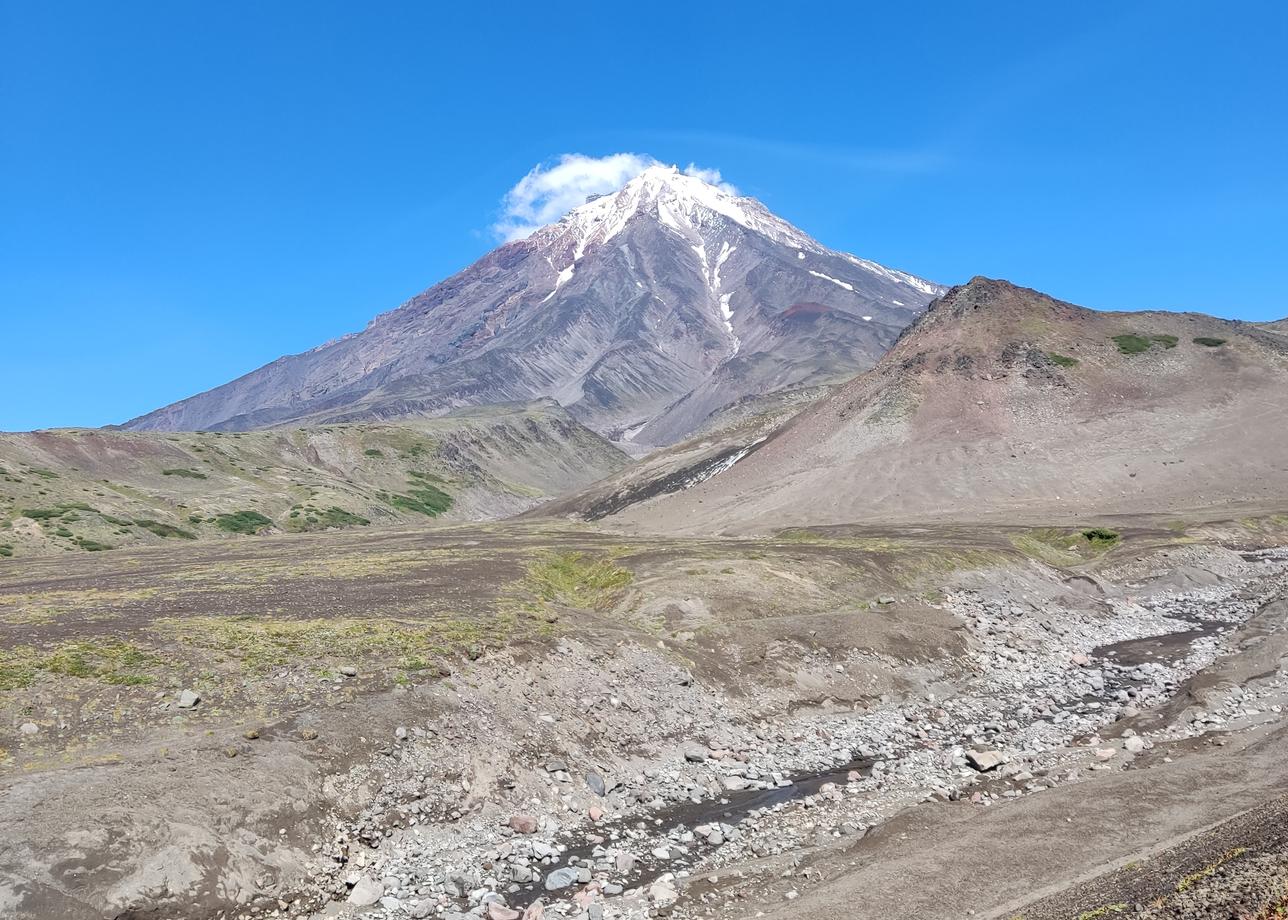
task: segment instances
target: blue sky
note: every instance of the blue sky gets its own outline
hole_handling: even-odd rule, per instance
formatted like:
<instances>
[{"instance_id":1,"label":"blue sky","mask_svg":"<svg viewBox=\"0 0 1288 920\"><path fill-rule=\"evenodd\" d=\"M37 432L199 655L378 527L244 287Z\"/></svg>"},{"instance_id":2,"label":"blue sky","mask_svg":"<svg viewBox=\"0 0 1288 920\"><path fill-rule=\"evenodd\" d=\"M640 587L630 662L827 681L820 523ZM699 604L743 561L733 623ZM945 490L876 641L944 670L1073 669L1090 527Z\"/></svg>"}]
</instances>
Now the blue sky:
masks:
<instances>
[{"instance_id":1,"label":"blue sky","mask_svg":"<svg viewBox=\"0 0 1288 920\"><path fill-rule=\"evenodd\" d=\"M713 169L828 245L951 284L978 274L1005 277L1091 307L1189 309L1260 321L1288 314L1282 279L1288 248L1288 5L1275 2L804 4L763 3L607 4L254 3L0 3L0 317L5 345L0 363L0 429L107 424L131 417L354 329L492 248L503 196L535 165L572 152L596 158L625 151Z\"/></svg>"}]
</instances>

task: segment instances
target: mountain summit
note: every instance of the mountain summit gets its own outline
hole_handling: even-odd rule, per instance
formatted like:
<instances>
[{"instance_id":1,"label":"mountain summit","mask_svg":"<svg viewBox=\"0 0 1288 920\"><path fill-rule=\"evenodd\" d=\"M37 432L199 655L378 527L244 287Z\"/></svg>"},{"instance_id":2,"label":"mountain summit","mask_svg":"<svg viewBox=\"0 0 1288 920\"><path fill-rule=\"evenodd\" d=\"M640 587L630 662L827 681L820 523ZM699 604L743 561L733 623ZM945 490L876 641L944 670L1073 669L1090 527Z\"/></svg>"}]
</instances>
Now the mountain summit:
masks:
<instances>
[{"instance_id":1,"label":"mountain summit","mask_svg":"<svg viewBox=\"0 0 1288 920\"><path fill-rule=\"evenodd\" d=\"M304 424L439 414L465 406L555 399L582 422L614 439L648 447L673 443L696 429L711 413L742 398L762 396L788 387L838 382L872 365L943 287L825 247L754 200L669 167L648 168L615 193L591 199L554 223L498 248L469 267L371 322L366 329L299 355L285 357L220 387L137 418L124 427L160 430L241 430L289 423Z\"/></svg>"}]
</instances>

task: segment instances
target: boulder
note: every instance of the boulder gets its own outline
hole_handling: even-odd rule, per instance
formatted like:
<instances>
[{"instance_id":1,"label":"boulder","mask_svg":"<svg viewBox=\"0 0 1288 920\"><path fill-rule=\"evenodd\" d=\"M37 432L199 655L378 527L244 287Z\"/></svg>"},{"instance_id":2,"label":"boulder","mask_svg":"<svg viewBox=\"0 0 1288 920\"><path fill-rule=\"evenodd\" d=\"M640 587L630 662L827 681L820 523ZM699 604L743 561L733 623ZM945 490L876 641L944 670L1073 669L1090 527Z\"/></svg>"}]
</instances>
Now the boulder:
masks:
<instances>
[{"instance_id":1,"label":"boulder","mask_svg":"<svg viewBox=\"0 0 1288 920\"><path fill-rule=\"evenodd\" d=\"M981 772L988 772L996 768L1005 762L1005 755L997 751L992 750L978 751L971 750L966 753L966 757L971 766Z\"/></svg>"},{"instance_id":2,"label":"boulder","mask_svg":"<svg viewBox=\"0 0 1288 920\"><path fill-rule=\"evenodd\" d=\"M384 886L376 880L363 876L356 883L351 890L347 899L349 903L359 907L366 907L376 904L384 895Z\"/></svg>"}]
</instances>

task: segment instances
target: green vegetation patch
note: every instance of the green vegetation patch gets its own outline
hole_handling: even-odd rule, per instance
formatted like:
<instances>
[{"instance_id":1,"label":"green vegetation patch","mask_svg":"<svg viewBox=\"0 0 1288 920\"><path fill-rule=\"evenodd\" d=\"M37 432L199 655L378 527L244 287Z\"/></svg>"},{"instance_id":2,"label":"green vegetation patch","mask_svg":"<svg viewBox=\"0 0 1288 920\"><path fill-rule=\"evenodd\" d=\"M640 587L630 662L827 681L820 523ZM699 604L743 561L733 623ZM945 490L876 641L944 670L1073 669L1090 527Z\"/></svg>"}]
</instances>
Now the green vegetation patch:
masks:
<instances>
[{"instance_id":1,"label":"green vegetation patch","mask_svg":"<svg viewBox=\"0 0 1288 920\"><path fill-rule=\"evenodd\" d=\"M195 470L180 468L162 469L162 474L166 476L173 476L177 477L204 480L208 478L206 474Z\"/></svg>"},{"instance_id":2,"label":"green vegetation patch","mask_svg":"<svg viewBox=\"0 0 1288 920\"><path fill-rule=\"evenodd\" d=\"M231 513L219 514L215 519L215 525L226 532L245 534L255 534L265 527L272 525L272 520L255 511L243 510Z\"/></svg>"},{"instance_id":3,"label":"green vegetation patch","mask_svg":"<svg viewBox=\"0 0 1288 920\"><path fill-rule=\"evenodd\" d=\"M410 489L407 494L398 494L380 493L377 497L393 507L403 510L435 517L451 508L453 501L452 497L441 489L425 481L409 480Z\"/></svg>"},{"instance_id":4,"label":"green vegetation patch","mask_svg":"<svg viewBox=\"0 0 1288 920\"><path fill-rule=\"evenodd\" d=\"M335 506L316 514L317 522L326 527L363 526L370 526L371 520Z\"/></svg>"},{"instance_id":5,"label":"green vegetation patch","mask_svg":"<svg viewBox=\"0 0 1288 920\"><path fill-rule=\"evenodd\" d=\"M76 537L74 541L82 550L89 552L95 552L109 550L114 547L104 544L92 539L83 537Z\"/></svg>"},{"instance_id":6,"label":"green vegetation patch","mask_svg":"<svg viewBox=\"0 0 1288 920\"><path fill-rule=\"evenodd\" d=\"M196 539L196 535L191 532L169 524L148 519L135 519L135 524L159 537L191 540Z\"/></svg>"},{"instance_id":7,"label":"green vegetation patch","mask_svg":"<svg viewBox=\"0 0 1288 920\"><path fill-rule=\"evenodd\" d=\"M1028 556L1057 567L1077 564L1105 553L1120 541L1120 535L1113 531L1097 528L1071 532L1056 528L1043 528L1009 535L1010 542L1021 552Z\"/></svg>"},{"instance_id":8,"label":"green vegetation patch","mask_svg":"<svg viewBox=\"0 0 1288 920\"><path fill-rule=\"evenodd\" d=\"M499 645L508 635L513 622L499 617L480 621L448 617L432 617L416 620L336 617L327 618L281 619L253 616L167 618L156 622L163 634L185 646L236 663L246 672L259 673L272 668L304 664L313 667L347 663L378 655L388 666L406 670L424 670L432 667L425 656L441 656L463 650L473 654L483 647Z\"/></svg>"},{"instance_id":9,"label":"green vegetation patch","mask_svg":"<svg viewBox=\"0 0 1288 920\"><path fill-rule=\"evenodd\" d=\"M1216 873L1216 871L1229 862L1243 855L1249 851L1246 847L1236 847L1227 851L1211 864L1196 872L1186 876L1177 884L1177 893L1185 891L1197 883Z\"/></svg>"},{"instance_id":10,"label":"green vegetation patch","mask_svg":"<svg viewBox=\"0 0 1288 920\"><path fill-rule=\"evenodd\" d=\"M17 515L39 521L46 521L62 517L76 511L97 512L93 507L83 502L64 502L51 508L41 509L20 509Z\"/></svg>"},{"instance_id":11,"label":"green vegetation patch","mask_svg":"<svg viewBox=\"0 0 1288 920\"><path fill-rule=\"evenodd\" d=\"M1064 368L1071 368L1076 366L1080 363L1078 359L1068 356L1048 351L1047 356L1054 364Z\"/></svg>"},{"instance_id":12,"label":"green vegetation patch","mask_svg":"<svg viewBox=\"0 0 1288 920\"><path fill-rule=\"evenodd\" d=\"M1099 528L1094 528L1081 531L1081 536L1090 543L1093 547L1107 549L1118 543L1120 539L1120 534L1111 530Z\"/></svg>"},{"instance_id":13,"label":"green vegetation patch","mask_svg":"<svg viewBox=\"0 0 1288 920\"><path fill-rule=\"evenodd\" d=\"M30 686L37 675L42 673L96 681L119 686L133 686L149 684L154 680L153 672L164 664L164 660L151 651L129 642L117 639L68 641L45 651L28 646L17 646L0 650L0 690L13 690Z\"/></svg>"},{"instance_id":14,"label":"green vegetation patch","mask_svg":"<svg viewBox=\"0 0 1288 920\"><path fill-rule=\"evenodd\" d=\"M1135 334L1123 334L1112 337L1120 352L1127 355L1142 354L1155 345L1160 345L1166 349L1174 348L1179 342L1177 336L1166 334L1157 334L1146 336Z\"/></svg>"},{"instance_id":15,"label":"green vegetation patch","mask_svg":"<svg viewBox=\"0 0 1288 920\"><path fill-rule=\"evenodd\" d=\"M368 457L379 458L383 458L384 454L378 449L372 448L364 451L364 455Z\"/></svg>"},{"instance_id":16,"label":"green vegetation patch","mask_svg":"<svg viewBox=\"0 0 1288 920\"><path fill-rule=\"evenodd\" d=\"M0 557L11 557L13 554L13 548L11 544L0 544Z\"/></svg>"},{"instance_id":17,"label":"green vegetation patch","mask_svg":"<svg viewBox=\"0 0 1288 920\"><path fill-rule=\"evenodd\" d=\"M1151 344L1150 340L1141 336L1130 334L1129 333L1112 337L1121 353L1128 355L1140 354L1146 351L1150 348Z\"/></svg>"},{"instance_id":18,"label":"green vegetation patch","mask_svg":"<svg viewBox=\"0 0 1288 920\"><path fill-rule=\"evenodd\" d=\"M290 529L301 531L311 531L336 527L367 526L371 523L369 519L336 506L321 510L311 505L297 506L289 511L287 525Z\"/></svg>"},{"instance_id":19,"label":"green vegetation patch","mask_svg":"<svg viewBox=\"0 0 1288 920\"><path fill-rule=\"evenodd\" d=\"M1205 347L1214 348L1219 347L1227 343L1226 339L1211 337L1202 336L1193 338L1194 343Z\"/></svg>"},{"instance_id":20,"label":"green vegetation patch","mask_svg":"<svg viewBox=\"0 0 1288 920\"><path fill-rule=\"evenodd\" d=\"M633 573L616 565L611 558L594 558L580 552L566 552L549 555L528 566L528 580L542 601L583 609L601 610L609 607L632 580Z\"/></svg>"},{"instance_id":21,"label":"green vegetation patch","mask_svg":"<svg viewBox=\"0 0 1288 920\"><path fill-rule=\"evenodd\" d=\"M1111 914L1119 914L1125 912L1128 906L1126 903L1117 903L1108 905L1092 910L1081 913L1078 917L1078 920L1100 920Z\"/></svg>"}]
</instances>

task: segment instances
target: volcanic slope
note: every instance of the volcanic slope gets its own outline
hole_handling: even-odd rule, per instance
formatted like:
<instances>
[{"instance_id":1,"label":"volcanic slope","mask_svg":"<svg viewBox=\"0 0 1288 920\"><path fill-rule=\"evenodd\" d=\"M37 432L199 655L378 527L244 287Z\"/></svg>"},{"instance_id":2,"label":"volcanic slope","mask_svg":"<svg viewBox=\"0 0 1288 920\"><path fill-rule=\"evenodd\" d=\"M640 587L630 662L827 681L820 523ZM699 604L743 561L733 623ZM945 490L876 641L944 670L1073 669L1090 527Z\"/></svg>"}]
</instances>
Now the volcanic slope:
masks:
<instances>
[{"instance_id":1,"label":"volcanic slope","mask_svg":"<svg viewBox=\"0 0 1288 920\"><path fill-rule=\"evenodd\" d=\"M225 385L134 419L124 427L139 430L245 430L285 424L308 425L443 413L460 407L554 398L582 423L611 438L648 448L682 441L722 406L792 387L840 383L872 365L943 287L825 247L757 202L668 167L649 168L615 194L595 198L523 240L510 242L368 325L363 331L269 364Z\"/></svg>"},{"instance_id":2,"label":"volcanic slope","mask_svg":"<svg viewBox=\"0 0 1288 920\"><path fill-rule=\"evenodd\" d=\"M487 520L507 516L616 472L629 463L626 455L552 404L475 409L436 419L409 420L403 424L353 424L235 433L204 432L172 434L71 429L0 435L0 557L235 537L275 531L296 532L359 527Z\"/></svg>"},{"instance_id":3,"label":"volcanic slope","mask_svg":"<svg viewBox=\"0 0 1288 920\"><path fill-rule=\"evenodd\" d=\"M606 518L610 526L689 531L765 532L796 525L901 520L1063 520L1121 513L1234 512L1288 507L1288 340L1251 324L1186 313L1107 313L1084 309L1002 281L977 278L937 300L876 367L801 414L728 468L680 491L630 504Z\"/></svg>"}]
</instances>

